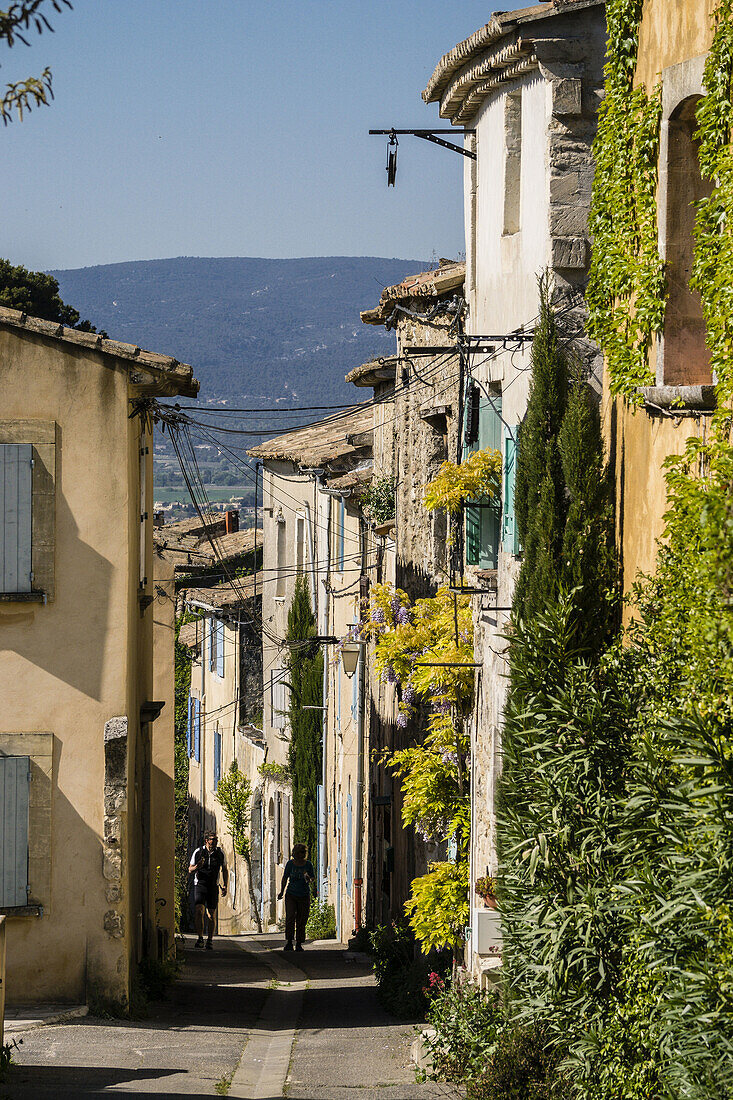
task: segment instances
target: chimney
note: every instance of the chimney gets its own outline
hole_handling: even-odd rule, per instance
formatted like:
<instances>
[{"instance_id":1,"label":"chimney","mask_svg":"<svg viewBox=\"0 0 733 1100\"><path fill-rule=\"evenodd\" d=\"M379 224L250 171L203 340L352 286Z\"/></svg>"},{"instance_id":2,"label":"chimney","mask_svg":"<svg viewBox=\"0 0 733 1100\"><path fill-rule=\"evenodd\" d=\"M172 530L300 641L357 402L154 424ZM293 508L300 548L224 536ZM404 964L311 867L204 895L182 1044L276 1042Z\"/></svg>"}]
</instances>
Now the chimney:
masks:
<instances>
[{"instance_id":1,"label":"chimney","mask_svg":"<svg viewBox=\"0 0 733 1100\"><path fill-rule=\"evenodd\" d=\"M228 510L225 512L226 530L227 534L233 533L239 531L239 512L236 510Z\"/></svg>"}]
</instances>

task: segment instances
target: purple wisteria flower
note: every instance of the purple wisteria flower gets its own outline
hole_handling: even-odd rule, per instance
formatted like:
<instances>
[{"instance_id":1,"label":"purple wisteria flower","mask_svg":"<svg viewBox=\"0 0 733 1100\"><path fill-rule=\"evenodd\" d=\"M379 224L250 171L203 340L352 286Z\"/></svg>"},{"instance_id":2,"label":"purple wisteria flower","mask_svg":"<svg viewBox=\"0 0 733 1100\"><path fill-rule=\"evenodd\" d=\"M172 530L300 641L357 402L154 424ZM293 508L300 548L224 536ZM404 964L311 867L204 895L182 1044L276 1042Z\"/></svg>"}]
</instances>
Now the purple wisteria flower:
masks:
<instances>
[{"instance_id":1,"label":"purple wisteria flower","mask_svg":"<svg viewBox=\"0 0 733 1100\"><path fill-rule=\"evenodd\" d=\"M390 602L390 606L393 613L396 616L398 612L402 607L401 599L397 596L393 596Z\"/></svg>"},{"instance_id":2,"label":"purple wisteria flower","mask_svg":"<svg viewBox=\"0 0 733 1100\"><path fill-rule=\"evenodd\" d=\"M449 714L451 710L451 703L446 700L439 700L434 703L434 709L437 713L444 714Z\"/></svg>"},{"instance_id":3,"label":"purple wisteria flower","mask_svg":"<svg viewBox=\"0 0 733 1100\"><path fill-rule=\"evenodd\" d=\"M409 608L400 606L395 613L395 619L398 624L403 625L409 624L411 621L411 613Z\"/></svg>"},{"instance_id":4,"label":"purple wisteria flower","mask_svg":"<svg viewBox=\"0 0 733 1100\"><path fill-rule=\"evenodd\" d=\"M386 620L384 610L380 607L376 607L372 613L372 622L379 624L384 624Z\"/></svg>"},{"instance_id":5,"label":"purple wisteria flower","mask_svg":"<svg viewBox=\"0 0 733 1100\"><path fill-rule=\"evenodd\" d=\"M398 728L403 729L407 727L408 721L407 715L402 712L397 715L396 724Z\"/></svg>"},{"instance_id":6,"label":"purple wisteria flower","mask_svg":"<svg viewBox=\"0 0 733 1100\"><path fill-rule=\"evenodd\" d=\"M458 754L452 751L446 750L440 753L444 764L454 767L458 767Z\"/></svg>"},{"instance_id":7,"label":"purple wisteria flower","mask_svg":"<svg viewBox=\"0 0 733 1100\"><path fill-rule=\"evenodd\" d=\"M408 706L412 707L415 703L417 699L417 694L412 684L408 682L403 689L402 700Z\"/></svg>"},{"instance_id":8,"label":"purple wisteria flower","mask_svg":"<svg viewBox=\"0 0 733 1100\"><path fill-rule=\"evenodd\" d=\"M391 684L395 684L399 681L392 665L387 665L384 671L384 678L386 682Z\"/></svg>"}]
</instances>

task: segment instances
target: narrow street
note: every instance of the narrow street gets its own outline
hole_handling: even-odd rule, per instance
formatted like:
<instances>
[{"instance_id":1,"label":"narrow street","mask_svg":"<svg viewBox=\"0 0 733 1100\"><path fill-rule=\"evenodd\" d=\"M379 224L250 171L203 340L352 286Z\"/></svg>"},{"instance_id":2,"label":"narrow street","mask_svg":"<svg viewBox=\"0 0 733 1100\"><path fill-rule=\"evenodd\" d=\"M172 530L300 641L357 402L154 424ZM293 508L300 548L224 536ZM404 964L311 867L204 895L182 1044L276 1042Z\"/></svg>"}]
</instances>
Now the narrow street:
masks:
<instances>
[{"instance_id":1,"label":"narrow street","mask_svg":"<svg viewBox=\"0 0 733 1100\"><path fill-rule=\"evenodd\" d=\"M367 958L347 952L340 944L321 942L296 955L280 952L282 937L250 936L219 939L214 953L193 951L193 938L187 937L185 969L165 1000L150 1006L148 1018L132 1022L86 1017L72 1023L41 1027L24 1033L12 1074L0 1089L0 1097L34 1100L61 1096L76 1097L123 1096L200 1097L221 1094L254 1100L274 1100L285 1095L295 1100L345 1100L349 1098L390 1100L455 1099L461 1094L447 1085L416 1082L408 1054L415 1026L396 1021L379 1006Z\"/></svg>"}]
</instances>

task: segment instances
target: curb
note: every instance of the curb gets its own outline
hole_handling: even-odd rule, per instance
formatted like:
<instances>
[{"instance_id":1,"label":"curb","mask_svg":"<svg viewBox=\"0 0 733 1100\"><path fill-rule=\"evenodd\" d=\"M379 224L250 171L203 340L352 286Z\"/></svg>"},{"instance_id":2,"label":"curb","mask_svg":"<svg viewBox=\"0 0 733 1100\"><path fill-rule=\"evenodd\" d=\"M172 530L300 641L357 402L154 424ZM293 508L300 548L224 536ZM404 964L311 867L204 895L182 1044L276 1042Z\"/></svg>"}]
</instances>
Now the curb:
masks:
<instances>
[{"instance_id":1,"label":"curb","mask_svg":"<svg viewBox=\"0 0 733 1100\"><path fill-rule=\"evenodd\" d=\"M39 1017L27 1020L6 1018L4 1024L4 1035L9 1036L56 1024L62 1024L88 1015L88 1006L84 1005L69 1009L43 1018Z\"/></svg>"}]
</instances>

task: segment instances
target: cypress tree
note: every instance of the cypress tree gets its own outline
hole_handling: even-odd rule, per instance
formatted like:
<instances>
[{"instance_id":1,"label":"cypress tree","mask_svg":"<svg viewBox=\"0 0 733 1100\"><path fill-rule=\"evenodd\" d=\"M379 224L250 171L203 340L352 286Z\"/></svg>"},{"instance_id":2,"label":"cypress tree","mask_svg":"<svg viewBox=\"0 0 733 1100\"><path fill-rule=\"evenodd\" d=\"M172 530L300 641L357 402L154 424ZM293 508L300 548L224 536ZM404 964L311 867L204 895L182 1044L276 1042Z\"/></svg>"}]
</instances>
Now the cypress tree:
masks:
<instances>
[{"instance_id":1,"label":"cypress tree","mask_svg":"<svg viewBox=\"0 0 733 1100\"><path fill-rule=\"evenodd\" d=\"M568 501L568 508L563 536L561 574L565 588L575 591L574 600L577 617L577 644L589 653L598 652L606 645L617 625L619 605L618 592L618 564L614 535L613 492L609 470L605 461L599 410L591 394L582 371L577 368L570 392L567 409L559 435L559 447Z\"/></svg>"},{"instance_id":2,"label":"cypress tree","mask_svg":"<svg viewBox=\"0 0 733 1100\"><path fill-rule=\"evenodd\" d=\"M303 575L296 580L295 590L288 616L286 639L290 645L287 663L290 684L289 721L291 736L289 748L289 762L292 779L295 842L308 845L309 858L314 859L317 851L317 788L321 779L322 755L321 736L322 710L302 709L306 706L322 707L323 655L316 642L309 646L308 641L316 636L316 626L307 581Z\"/></svg>"},{"instance_id":3,"label":"cypress tree","mask_svg":"<svg viewBox=\"0 0 733 1100\"><path fill-rule=\"evenodd\" d=\"M527 412L519 433L515 502L516 519L519 538L523 548L523 560L515 594L514 613L517 621L535 614L557 595L563 534L567 507L562 463L558 443L558 438L567 403L568 373L567 359L561 349L556 320L551 306L548 280L543 276L539 281L540 313L532 347L532 375Z\"/></svg>"},{"instance_id":4,"label":"cypress tree","mask_svg":"<svg viewBox=\"0 0 733 1100\"><path fill-rule=\"evenodd\" d=\"M519 434L515 504L518 531L524 552L514 600L514 622L527 622L546 612L562 591L574 591L576 645L590 654L600 652L618 623L618 566L614 540L612 485L604 454L599 413L580 364L563 351L546 276L540 280L540 314L532 349L532 377L527 412Z\"/></svg>"}]
</instances>

